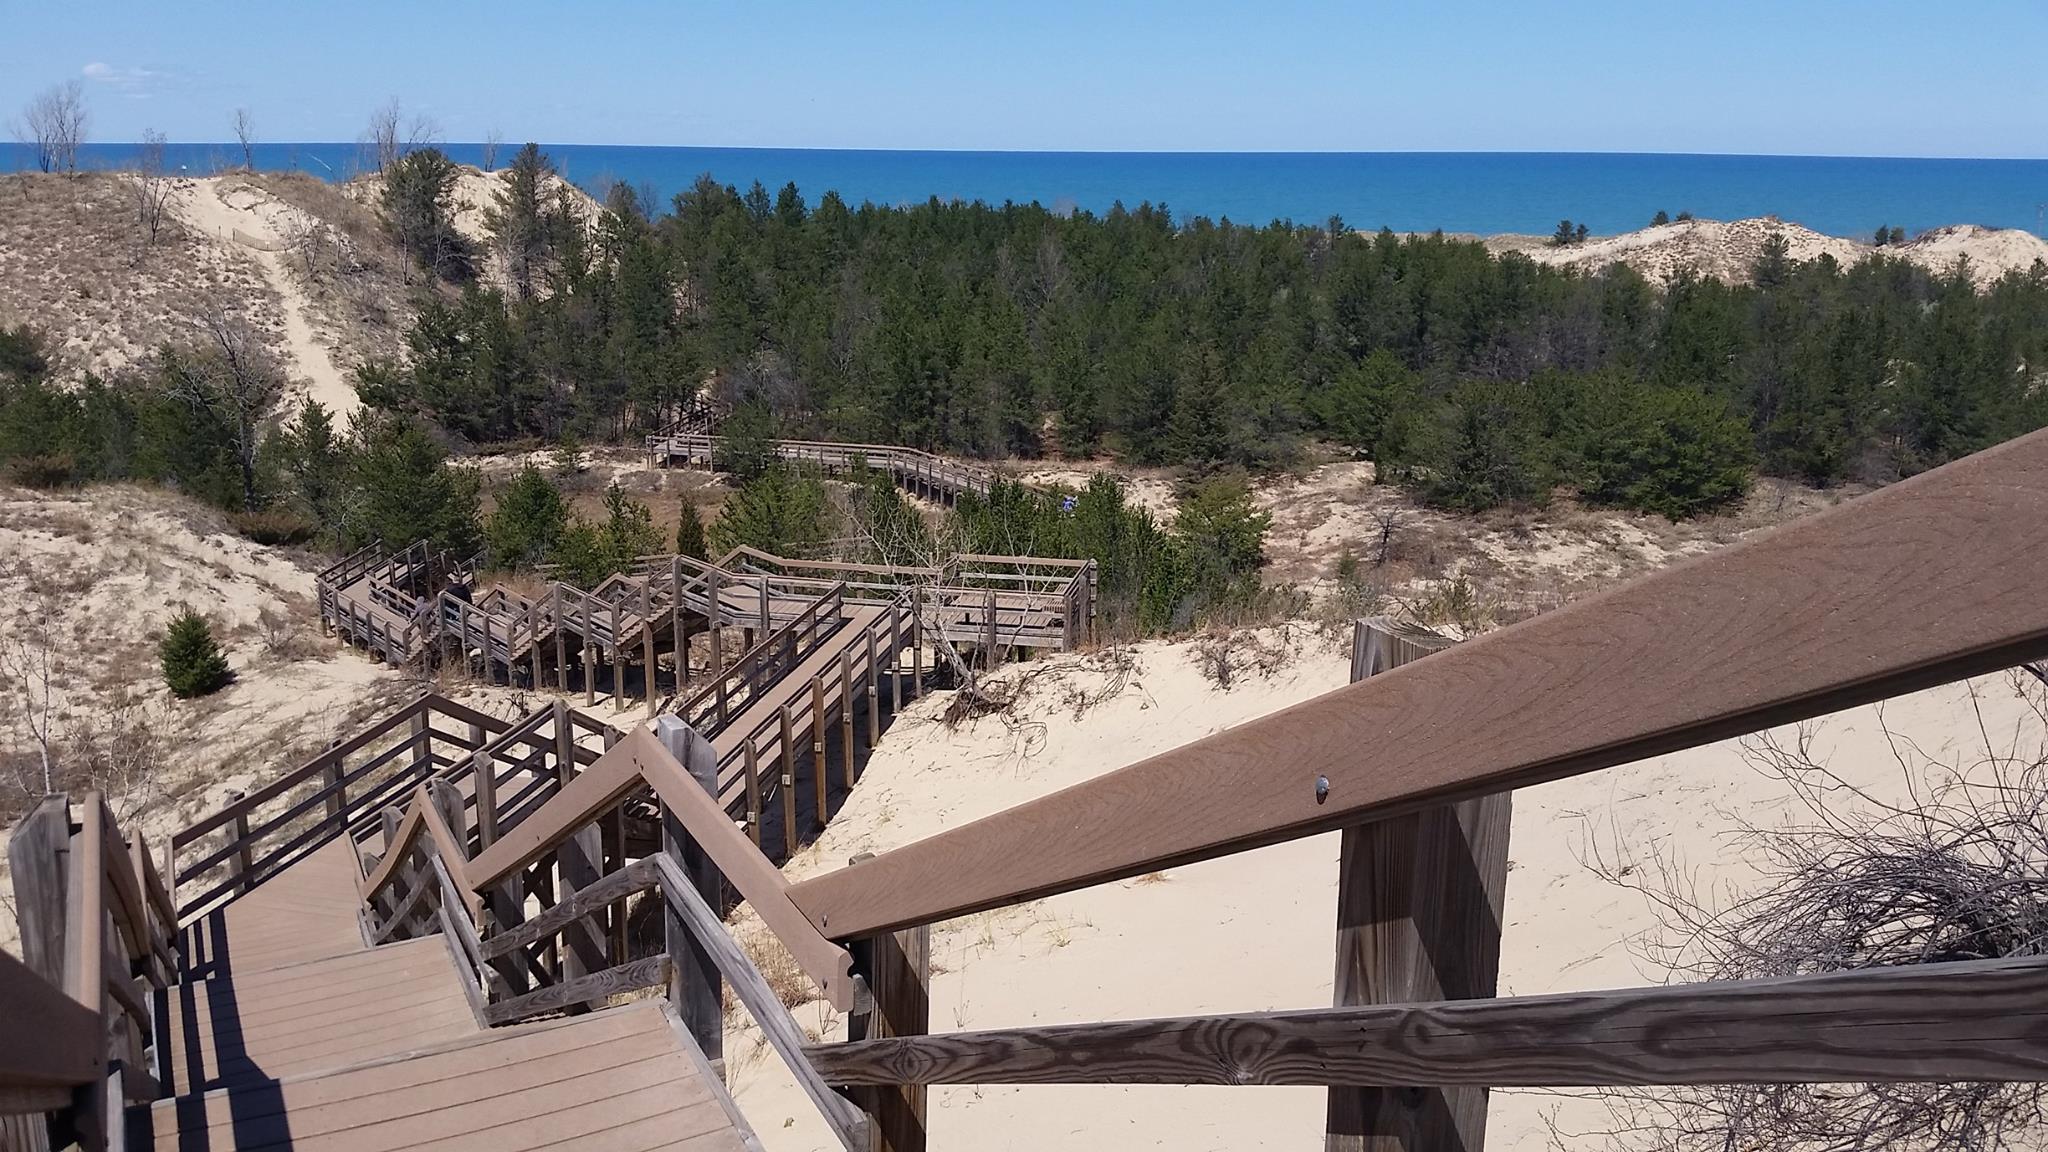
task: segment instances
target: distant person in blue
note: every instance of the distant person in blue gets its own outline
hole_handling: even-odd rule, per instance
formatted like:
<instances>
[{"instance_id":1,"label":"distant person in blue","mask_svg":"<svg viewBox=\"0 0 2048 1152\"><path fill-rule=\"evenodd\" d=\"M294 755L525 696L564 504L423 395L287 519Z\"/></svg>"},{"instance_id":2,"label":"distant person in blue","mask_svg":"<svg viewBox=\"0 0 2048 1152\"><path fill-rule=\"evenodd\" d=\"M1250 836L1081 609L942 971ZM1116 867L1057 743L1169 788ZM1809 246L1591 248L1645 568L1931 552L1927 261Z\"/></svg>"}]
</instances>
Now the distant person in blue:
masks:
<instances>
[{"instance_id":1,"label":"distant person in blue","mask_svg":"<svg viewBox=\"0 0 2048 1152\"><path fill-rule=\"evenodd\" d=\"M1062 511L1070 513L1075 509L1077 502L1076 497L1072 495L1068 495L1063 498L1062 503Z\"/></svg>"}]
</instances>

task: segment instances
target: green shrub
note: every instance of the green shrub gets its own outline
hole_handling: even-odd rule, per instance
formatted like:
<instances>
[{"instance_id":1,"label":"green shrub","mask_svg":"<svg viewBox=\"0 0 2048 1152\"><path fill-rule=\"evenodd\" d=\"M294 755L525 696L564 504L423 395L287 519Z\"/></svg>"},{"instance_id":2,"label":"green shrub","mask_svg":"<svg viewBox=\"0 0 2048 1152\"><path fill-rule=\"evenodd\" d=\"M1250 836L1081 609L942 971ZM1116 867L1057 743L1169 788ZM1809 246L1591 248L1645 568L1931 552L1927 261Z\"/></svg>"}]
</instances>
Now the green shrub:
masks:
<instances>
[{"instance_id":1,"label":"green shrub","mask_svg":"<svg viewBox=\"0 0 2048 1152\"><path fill-rule=\"evenodd\" d=\"M705 525L700 512L695 505L686 501L681 508L676 540L676 549L679 554L699 560L708 560L708 547Z\"/></svg>"},{"instance_id":2,"label":"green shrub","mask_svg":"<svg viewBox=\"0 0 2048 1152\"><path fill-rule=\"evenodd\" d=\"M6 475L11 483L27 488L49 490L73 486L81 480L75 458L67 453L21 456L7 462Z\"/></svg>"},{"instance_id":3,"label":"green shrub","mask_svg":"<svg viewBox=\"0 0 2048 1152\"><path fill-rule=\"evenodd\" d=\"M707 532L712 549L721 555L742 544L781 556L803 558L817 554L833 531L832 509L823 480L814 472L785 465L772 465L733 493Z\"/></svg>"},{"instance_id":4,"label":"green shrub","mask_svg":"<svg viewBox=\"0 0 2048 1152\"><path fill-rule=\"evenodd\" d=\"M500 494L485 528L485 537L492 563L499 568L529 567L548 560L556 547L569 520L567 505L559 492L537 466L527 465Z\"/></svg>"},{"instance_id":5,"label":"green shrub","mask_svg":"<svg viewBox=\"0 0 2048 1152\"><path fill-rule=\"evenodd\" d=\"M605 497L606 519L596 522L573 516L561 531L553 553L562 578L585 589L592 588L610 576L627 570L637 558L660 552L663 538L653 523L651 510L645 504L628 497L615 481L608 489Z\"/></svg>"},{"instance_id":6,"label":"green shrub","mask_svg":"<svg viewBox=\"0 0 2048 1152\"><path fill-rule=\"evenodd\" d=\"M173 620L160 643L160 659L166 684L176 697L188 699L207 695L218 690L231 680L232 672L204 617L187 608Z\"/></svg>"},{"instance_id":7,"label":"green shrub","mask_svg":"<svg viewBox=\"0 0 2048 1152\"><path fill-rule=\"evenodd\" d=\"M300 545L312 540L318 534L318 524L290 509L266 509L253 512L236 513L231 516L232 524L241 535L258 544L278 546Z\"/></svg>"}]
</instances>

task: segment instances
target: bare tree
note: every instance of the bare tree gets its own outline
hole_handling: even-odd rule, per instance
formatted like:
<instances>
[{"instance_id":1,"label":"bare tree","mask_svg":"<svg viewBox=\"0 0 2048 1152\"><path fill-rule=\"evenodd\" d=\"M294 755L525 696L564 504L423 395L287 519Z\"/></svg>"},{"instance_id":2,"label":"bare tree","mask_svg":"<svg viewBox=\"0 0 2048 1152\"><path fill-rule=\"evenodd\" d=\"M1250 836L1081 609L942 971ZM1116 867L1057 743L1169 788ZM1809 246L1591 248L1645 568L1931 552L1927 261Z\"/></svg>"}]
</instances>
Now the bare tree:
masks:
<instances>
[{"instance_id":1,"label":"bare tree","mask_svg":"<svg viewBox=\"0 0 2048 1152\"><path fill-rule=\"evenodd\" d=\"M79 149L85 140L89 119L85 105L82 82L75 79L45 90L29 102L18 121L10 121L10 127L17 140L33 148L38 168L44 172L76 173Z\"/></svg>"},{"instance_id":2,"label":"bare tree","mask_svg":"<svg viewBox=\"0 0 2048 1152\"><path fill-rule=\"evenodd\" d=\"M139 153L134 190L145 252L156 245L170 192L170 184L165 173L165 135L150 128L145 130Z\"/></svg>"},{"instance_id":3,"label":"bare tree","mask_svg":"<svg viewBox=\"0 0 2048 1152\"><path fill-rule=\"evenodd\" d=\"M482 147L482 169L487 173L494 171L498 153L503 143L503 134L498 128L492 128L485 136Z\"/></svg>"},{"instance_id":4,"label":"bare tree","mask_svg":"<svg viewBox=\"0 0 2048 1152\"><path fill-rule=\"evenodd\" d=\"M373 112L363 140L371 153L379 173L387 172L400 156L402 145L400 131L402 111L399 101L395 97Z\"/></svg>"},{"instance_id":5,"label":"bare tree","mask_svg":"<svg viewBox=\"0 0 2048 1152\"><path fill-rule=\"evenodd\" d=\"M245 170L253 171L253 145L255 141L255 135L252 115L245 106L234 110L232 118L232 127L243 154L243 166Z\"/></svg>"},{"instance_id":6,"label":"bare tree","mask_svg":"<svg viewBox=\"0 0 2048 1152\"><path fill-rule=\"evenodd\" d=\"M1391 557L1397 532L1402 524L1402 515L1398 509L1384 508L1374 512L1373 517L1375 528L1375 567L1384 567Z\"/></svg>"},{"instance_id":7,"label":"bare tree","mask_svg":"<svg viewBox=\"0 0 2048 1152\"><path fill-rule=\"evenodd\" d=\"M208 412L227 430L242 482L244 509L252 512L258 505L257 456L260 441L283 399L286 378L241 317L222 311L208 313L200 322L209 345L197 354L167 356L166 377L169 394L194 408Z\"/></svg>"},{"instance_id":8,"label":"bare tree","mask_svg":"<svg viewBox=\"0 0 2048 1152\"><path fill-rule=\"evenodd\" d=\"M1662 930L1635 944L1645 959L1682 979L1726 980L2048 953L2048 697L2048 690L2013 673L2009 684L2033 714L1998 737L1982 715L1979 687L1972 690L1980 740L1950 763L1879 722L1901 777L1903 800L1887 799L1829 767L1815 752L1816 725L1803 725L1789 741L1766 733L1745 743L1745 758L1792 796L1792 815L1782 824L1762 826L1737 815L1736 843L1758 878L1738 891L1702 891L1694 873L1665 850L1635 859L1626 845L1591 842L1585 863L1601 878L1644 895L1663 921ZM1915 1084L1753 1085L1608 1089L1599 1092L1614 1119L1611 1130L1555 1135L1560 1146L1703 1152L1756 1148L1849 1152L1907 1148L1985 1152L2038 1145L2048 1119L2048 1084L1952 1082Z\"/></svg>"},{"instance_id":9,"label":"bare tree","mask_svg":"<svg viewBox=\"0 0 2048 1152\"><path fill-rule=\"evenodd\" d=\"M13 782L29 802L55 791L57 774L55 750L59 702L53 686L61 677L58 661L59 646L54 635L55 597L47 585L32 573L22 600L21 633L0 639L0 691L4 691L6 710L0 731L32 749L32 754L16 762Z\"/></svg>"}]
</instances>

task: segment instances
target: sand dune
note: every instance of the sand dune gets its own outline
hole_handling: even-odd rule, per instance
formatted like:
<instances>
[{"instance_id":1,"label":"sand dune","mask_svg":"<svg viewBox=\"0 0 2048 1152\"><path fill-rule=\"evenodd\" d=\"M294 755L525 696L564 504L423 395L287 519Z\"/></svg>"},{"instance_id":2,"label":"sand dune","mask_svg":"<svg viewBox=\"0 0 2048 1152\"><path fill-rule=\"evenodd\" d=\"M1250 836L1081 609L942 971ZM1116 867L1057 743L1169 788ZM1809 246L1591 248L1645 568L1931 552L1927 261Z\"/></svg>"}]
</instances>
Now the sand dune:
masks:
<instances>
[{"instance_id":1,"label":"sand dune","mask_svg":"<svg viewBox=\"0 0 2048 1152\"><path fill-rule=\"evenodd\" d=\"M360 405L353 386L330 351L331 335L316 334L304 290L286 265L287 254L296 239L310 234L322 224L308 214L247 183L227 178L174 180L169 208L188 227L234 250L253 263L281 302L285 361L296 385L290 410L309 400L318 402L337 417L338 425L345 428Z\"/></svg>"},{"instance_id":2,"label":"sand dune","mask_svg":"<svg viewBox=\"0 0 2048 1152\"><path fill-rule=\"evenodd\" d=\"M1595 270L1618 262L1658 282L1684 267L1729 282L1747 281L1767 239L1775 235L1785 240L1792 260L1805 261L1827 256L1846 266L1880 253L1905 258L1940 273L1950 270L1958 258L1967 257L1974 281L1984 287L2008 271L2025 271L2037 261L2048 261L2048 242L2026 231L1962 225L1933 229L1902 245L1880 249L1860 241L1828 236L1772 216L1726 222L1709 220L1680 221L1560 247L1551 246L1547 237L1509 234L1484 238L1489 249L1497 254L1515 252L1543 264Z\"/></svg>"},{"instance_id":3,"label":"sand dune","mask_svg":"<svg viewBox=\"0 0 2048 1152\"><path fill-rule=\"evenodd\" d=\"M1331 997L1337 837L1329 834L949 922L934 929L933 1031L1325 1005ZM949 731L934 720L945 698L924 700L882 741L843 812L788 871L800 877L842 866L855 852L886 850L1014 805L1342 685L1347 664L1331 640L1299 626L1262 635L1293 655L1273 676L1247 676L1226 692L1203 676L1190 643L1136 645L1130 668L1101 657L1060 657L1033 666L1043 682L1022 716ZM1580 861L1594 855L1647 868L1661 855L1694 868L1705 892L1754 875L1729 837L1741 817L1771 825L1791 815L1788 791L1753 768L1736 740L1516 793L1501 970L1503 994L1535 994L1656 983L1666 975L1635 946L1659 924L1643 896L1600 880ZM1201 1150L1298 1149L1319 1146L1325 1117L1322 1089L1255 1087L1062 1086L933 1089L929 1124L934 1147ZM1912 739L1932 758L1966 763L1981 752L1976 708L1995 738L2037 748L2044 734L2014 679L1998 675L1840 714L1817 723L1815 745L1834 768L1882 798L1905 795L1886 729ZM780 1064L745 1024L726 1046L737 1095L771 1152L819 1152L836 1146ZM1603 1105L1567 1094L1498 1092L1491 1103L1488 1147L1499 1152L1544 1152L1552 1117L1565 1132L1596 1132L1607 1119ZM843 1024L821 1003L798 1009L800 1023L826 1037L843 1037ZM1075 720L1067 691L1112 694Z\"/></svg>"}]
</instances>

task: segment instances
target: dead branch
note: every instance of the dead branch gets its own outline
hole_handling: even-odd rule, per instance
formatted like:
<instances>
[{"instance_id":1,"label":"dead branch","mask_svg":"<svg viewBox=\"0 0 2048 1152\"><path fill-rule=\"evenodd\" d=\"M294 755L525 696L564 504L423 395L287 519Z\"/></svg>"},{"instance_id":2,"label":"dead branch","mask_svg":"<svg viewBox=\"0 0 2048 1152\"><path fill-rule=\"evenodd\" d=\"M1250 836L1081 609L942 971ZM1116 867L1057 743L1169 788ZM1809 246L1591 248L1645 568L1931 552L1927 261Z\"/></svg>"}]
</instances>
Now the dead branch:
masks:
<instances>
[{"instance_id":1,"label":"dead branch","mask_svg":"<svg viewBox=\"0 0 2048 1152\"><path fill-rule=\"evenodd\" d=\"M2033 721L2010 733L1992 733L1978 706L1978 739L1966 757L1945 760L1884 725L1904 799L1888 799L1831 767L1815 752L1816 725L1754 737L1743 746L1748 764L1790 794L1794 813L1780 824L1762 825L1737 814L1736 843L1758 877L1740 890L1706 891L1685 861L1655 847L1640 857L1625 844L1589 844L1580 862L1608 882L1643 895L1660 917L1662 929L1635 944L1640 954L1679 980L1731 980L1884 966L2044 954L2048 941L2048 689L2014 674L2009 686L2026 699ZM1988 1152L2039 1143L2048 1088L2039 1084L1947 1083L1943 1084L1758 1085L1600 1090L1613 1126L1560 1144L1683 1152L1756 1148L1851 1152L1900 1147Z\"/></svg>"}]
</instances>

